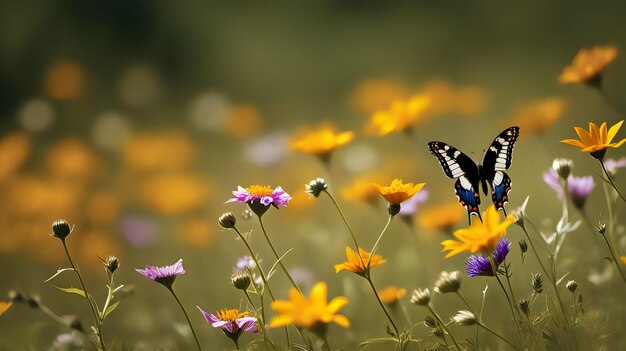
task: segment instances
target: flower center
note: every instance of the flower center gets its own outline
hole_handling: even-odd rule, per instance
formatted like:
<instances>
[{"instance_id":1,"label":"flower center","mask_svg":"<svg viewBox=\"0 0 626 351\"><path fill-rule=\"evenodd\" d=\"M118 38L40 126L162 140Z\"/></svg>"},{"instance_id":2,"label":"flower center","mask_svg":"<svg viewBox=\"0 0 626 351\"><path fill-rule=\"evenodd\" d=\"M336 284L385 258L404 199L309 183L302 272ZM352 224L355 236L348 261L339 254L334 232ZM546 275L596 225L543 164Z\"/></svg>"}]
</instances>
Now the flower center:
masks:
<instances>
[{"instance_id":1,"label":"flower center","mask_svg":"<svg viewBox=\"0 0 626 351\"><path fill-rule=\"evenodd\" d=\"M217 312L217 317L221 320L230 322L234 322L238 319L247 315L248 315L248 312L239 312L238 309L234 308L235 309L223 309Z\"/></svg>"},{"instance_id":2,"label":"flower center","mask_svg":"<svg viewBox=\"0 0 626 351\"><path fill-rule=\"evenodd\" d=\"M273 192L272 188L270 186L252 185L250 187L246 188L246 190L250 195L255 196L262 197L271 196Z\"/></svg>"}]
</instances>

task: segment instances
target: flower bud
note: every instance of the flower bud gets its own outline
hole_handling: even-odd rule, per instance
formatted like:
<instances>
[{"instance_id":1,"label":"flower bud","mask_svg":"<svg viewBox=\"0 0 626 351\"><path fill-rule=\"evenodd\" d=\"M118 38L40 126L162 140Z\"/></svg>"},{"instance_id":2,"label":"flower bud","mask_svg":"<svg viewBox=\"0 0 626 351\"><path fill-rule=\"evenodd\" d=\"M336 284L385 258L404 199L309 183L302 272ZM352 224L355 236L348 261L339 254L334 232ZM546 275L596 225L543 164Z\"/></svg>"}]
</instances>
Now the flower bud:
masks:
<instances>
[{"instance_id":1,"label":"flower bud","mask_svg":"<svg viewBox=\"0 0 626 351\"><path fill-rule=\"evenodd\" d=\"M453 322L458 325L467 326L473 325L477 323L478 321L475 316L474 314L469 311L465 310L461 310L456 313L452 318Z\"/></svg>"},{"instance_id":2,"label":"flower bud","mask_svg":"<svg viewBox=\"0 0 626 351\"><path fill-rule=\"evenodd\" d=\"M236 218L233 213L229 212L225 212L227 213L224 213L219 217L218 222L221 227L225 229L231 229L235 227L236 223Z\"/></svg>"},{"instance_id":3,"label":"flower bud","mask_svg":"<svg viewBox=\"0 0 626 351\"><path fill-rule=\"evenodd\" d=\"M553 161L552 167L562 180L566 180L569 176L570 175L573 164L572 160L568 159L560 158L558 158Z\"/></svg>"},{"instance_id":4,"label":"flower bud","mask_svg":"<svg viewBox=\"0 0 626 351\"><path fill-rule=\"evenodd\" d=\"M240 290L245 290L250 286L251 282L251 281L250 277L246 271L236 271L238 272L234 272L231 276L231 284L236 288Z\"/></svg>"},{"instance_id":5,"label":"flower bud","mask_svg":"<svg viewBox=\"0 0 626 351\"><path fill-rule=\"evenodd\" d=\"M529 302L527 299L523 298L521 300L520 298L518 305L521 311L527 316L529 316L530 311L530 307Z\"/></svg>"},{"instance_id":6,"label":"flower bud","mask_svg":"<svg viewBox=\"0 0 626 351\"><path fill-rule=\"evenodd\" d=\"M534 292L537 293L541 293L543 290L543 279L541 273L533 273L532 276L532 280L531 284Z\"/></svg>"},{"instance_id":7,"label":"flower bud","mask_svg":"<svg viewBox=\"0 0 626 351\"><path fill-rule=\"evenodd\" d=\"M72 329L82 332L84 331L83 327L80 321L77 316L73 315L68 315L64 316L64 318L67 322L68 326Z\"/></svg>"},{"instance_id":8,"label":"flower bud","mask_svg":"<svg viewBox=\"0 0 626 351\"><path fill-rule=\"evenodd\" d=\"M19 303L25 301L25 299L24 295L16 290L10 290L8 294L8 296L9 300L15 303Z\"/></svg>"},{"instance_id":9,"label":"flower bud","mask_svg":"<svg viewBox=\"0 0 626 351\"><path fill-rule=\"evenodd\" d=\"M430 300L431 296L430 290L428 288L424 289L414 289L411 297L410 302L414 304L424 306L428 305Z\"/></svg>"},{"instance_id":10,"label":"flower bud","mask_svg":"<svg viewBox=\"0 0 626 351\"><path fill-rule=\"evenodd\" d=\"M53 236L58 238L63 241L64 241L67 236L71 233L72 229L72 228L66 220L62 219L57 219L59 220L54 221L52 225L52 228Z\"/></svg>"},{"instance_id":11,"label":"flower bud","mask_svg":"<svg viewBox=\"0 0 626 351\"><path fill-rule=\"evenodd\" d=\"M604 235L605 235L606 231L606 224L600 222L596 228L599 234Z\"/></svg>"},{"instance_id":12,"label":"flower bud","mask_svg":"<svg viewBox=\"0 0 626 351\"><path fill-rule=\"evenodd\" d=\"M576 281L572 280L569 280L566 284L566 288L572 293L574 293L576 290L578 286Z\"/></svg>"},{"instance_id":13,"label":"flower bud","mask_svg":"<svg viewBox=\"0 0 626 351\"><path fill-rule=\"evenodd\" d=\"M401 205L399 204L391 204L391 202L388 206L388 212L391 216L395 216L396 215L400 212L401 208Z\"/></svg>"},{"instance_id":14,"label":"flower bud","mask_svg":"<svg viewBox=\"0 0 626 351\"><path fill-rule=\"evenodd\" d=\"M526 241L523 239L519 241L519 246L522 253L523 254L525 254L526 253L528 249L528 245Z\"/></svg>"},{"instance_id":15,"label":"flower bud","mask_svg":"<svg viewBox=\"0 0 626 351\"><path fill-rule=\"evenodd\" d=\"M108 272L112 274L116 271L119 266L119 261L116 256L110 255L103 261L105 268Z\"/></svg>"},{"instance_id":16,"label":"flower bud","mask_svg":"<svg viewBox=\"0 0 626 351\"><path fill-rule=\"evenodd\" d=\"M448 272L443 270L439 275L438 279L435 283L435 287L434 290L439 293L445 293L456 292L459 290L461 282L461 276L459 271Z\"/></svg>"},{"instance_id":17,"label":"flower bud","mask_svg":"<svg viewBox=\"0 0 626 351\"><path fill-rule=\"evenodd\" d=\"M305 185L306 189L305 191L306 193L315 197L319 197L321 193L327 189L328 187L323 178L315 178L317 179L311 181Z\"/></svg>"},{"instance_id":18,"label":"flower bud","mask_svg":"<svg viewBox=\"0 0 626 351\"><path fill-rule=\"evenodd\" d=\"M432 328L436 328L438 324L437 323L433 317L429 315L427 315L424 320L424 323L427 327Z\"/></svg>"}]
</instances>

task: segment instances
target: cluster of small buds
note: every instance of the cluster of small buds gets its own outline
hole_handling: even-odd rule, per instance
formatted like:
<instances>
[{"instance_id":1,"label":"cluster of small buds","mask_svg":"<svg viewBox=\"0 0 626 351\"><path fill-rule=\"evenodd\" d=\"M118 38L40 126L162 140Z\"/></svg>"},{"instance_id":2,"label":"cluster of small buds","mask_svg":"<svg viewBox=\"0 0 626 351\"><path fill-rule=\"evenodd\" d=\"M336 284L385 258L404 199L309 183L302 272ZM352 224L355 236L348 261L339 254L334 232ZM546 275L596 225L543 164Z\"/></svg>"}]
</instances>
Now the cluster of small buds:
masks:
<instances>
[{"instance_id":1,"label":"cluster of small buds","mask_svg":"<svg viewBox=\"0 0 626 351\"><path fill-rule=\"evenodd\" d=\"M231 229L235 227L236 223L236 218L233 213L229 212L224 212L218 219L218 223L222 228L227 229Z\"/></svg>"},{"instance_id":2,"label":"cluster of small buds","mask_svg":"<svg viewBox=\"0 0 626 351\"><path fill-rule=\"evenodd\" d=\"M424 320L424 324L428 327L430 328L434 328L438 327L438 323L436 321L432 316L428 315L427 315Z\"/></svg>"},{"instance_id":3,"label":"cluster of small buds","mask_svg":"<svg viewBox=\"0 0 626 351\"><path fill-rule=\"evenodd\" d=\"M52 227L52 236L59 238L60 240L64 241L67 236L71 233L72 229L70 225L66 220L62 219L58 219L53 222Z\"/></svg>"},{"instance_id":4,"label":"cluster of small buds","mask_svg":"<svg viewBox=\"0 0 626 351\"><path fill-rule=\"evenodd\" d=\"M434 291L441 294L445 293L456 292L460 289L461 279L461 275L459 271L448 272L443 270L439 275L438 279L435 283Z\"/></svg>"},{"instance_id":5,"label":"cluster of small buds","mask_svg":"<svg viewBox=\"0 0 626 351\"><path fill-rule=\"evenodd\" d=\"M465 310L461 310L456 313L452 318L453 322L458 325L465 326L470 326L475 324L479 322L478 321L476 317L472 312Z\"/></svg>"},{"instance_id":6,"label":"cluster of small buds","mask_svg":"<svg viewBox=\"0 0 626 351\"><path fill-rule=\"evenodd\" d=\"M538 294L542 292L543 290L543 281L542 274L540 273L533 273L532 276L532 280L531 284L533 289L533 292Z\"/></svg>"},{"instance_id":7,"label":"cluster of small buds","mask_svg":"<svg viewBox=\"0 0 626 351\"><path fill-rule=\"evenodd\" d=\"M427 288L425 289L417 289L413 290L412 295L410 301L413 304L424 306L428 305L430 301L431 295L431 291Z\"/></svg>"},{"instance_id":8,"label":"cluster of small buds","mask_svg":"<svg viewBox=\"0 0 626 351\"><path fill-rule=\"evenodd\" d=\"M573 167L573 161L569 159L559 158L558 158L553 161L552 167L554 170L559 176L561 180L566 180L569 176Z\"/></svg>"},{"instance_id":9,"label":"cluster of small buds","mask_svg":"<svg viewBox=\"0 0 626 351\"><path fill-rule=\"evenodd\" d=\"M323 178L316 178L305 185L306 189L305 192L310 195L315 197L319 197L322 192L327 190L328 186Z\"/></svg>"}]
</instances>

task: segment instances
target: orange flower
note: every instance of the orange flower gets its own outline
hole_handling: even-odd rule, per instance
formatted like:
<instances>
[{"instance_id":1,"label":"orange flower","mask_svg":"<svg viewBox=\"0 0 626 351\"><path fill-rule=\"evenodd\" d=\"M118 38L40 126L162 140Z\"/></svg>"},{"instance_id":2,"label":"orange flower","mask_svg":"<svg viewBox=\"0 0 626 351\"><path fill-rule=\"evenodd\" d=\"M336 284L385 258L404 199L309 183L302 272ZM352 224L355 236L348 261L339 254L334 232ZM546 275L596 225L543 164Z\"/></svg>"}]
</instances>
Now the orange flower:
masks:
<instances>
[{"instance_id":1,"label":"orange flower","mask_svg":"<svg viewBox=\"0 0 626 351\"><path fill-rule=\"evenodd\" d=\"M389 109L385 110L381 110L374 113L365 128L367 133L382 136L395 132L400 132L406 130L423 116L423 113L430 104L430 99L424 95L417 95L407 100L397 100L392 103Z\"/></svg>"},{"instance_id":2,"label":"orange flower","mask_svg":"<svg viewBox=\"0 0 626 351\"><path fill-rule=\"evenodd\" d=\"M0 301L0 316L1 316L12 306L12 302L4 302Z\"/></svg>"},{"instance_id":3,"label":"orange flower","mask_svg":"<svg viewBox=\"0 0 626 351\"><path fill-rule=\"evenodd\" d=\"M394 179L390 186L382 186L376 183L371 183L371 186L375 189L378 194L382 196L388 201L390 205L398 205L412 197L420 191L425 184L425 183L414 184L411 182L404 185L402 179Z\"/></svg>"},{"instance_id":4,"label":"orange flower","mask_svg":"<svg viewBox=\"0 0 626 351\"><path fill-rule=\"evenodd\" d=\"M423 211L419 217L419 224L423 227L429 229L436 230L449 231L463 219L465 215L465 211L456 203L448 203L446 204L442 204Z\"/></svg>"},{"instance_id":5,"label":"orange flower","mask_svg":"<svg viewBox=\"0 0 626 351\"><path fill-rule=\"evenodd\" d=\"M361 82L352 94L348 102L351 108L359 112L370 113L380 109L383 109L390 105L395 99L401 99L409 96L409 89L401 83L392 79L372 79Z\"/></svg>"},{"instance_id":6,"label":"orange flower","mask_svg":"<svg viewBox=\"0 0 626 351\"><path fill-rule=\"evenodd\" d=\"M507 126L516 125L520 127L527 135L531 134L535 134L543 132L553 125L563 115L567 108L567 104L565 100L560 98L550 98L534 102L517 108L514 112L515 117L506 123Z\"/></svg>"},{"instance_id":7,"label":"orange flower","mask_svg":"<svg viewBox=\"0 0 626 351\"><path fill-rule=\"evenodd\" d=\"M277 327L291 324L301 328L313 328L320 324L328 324L334 322L345 328L350 327L350 322L345 316L336 314L350 301L346 297L342 296L336 297L327 303L327 286L325 282L319 282L314 286L308 299L303 296L297 289L293 288L289 291L289 300L277 300L272 303L272 308L279 314L270 321L270 327Z\"/></svg>"},{"instance_id":8,"label":"orange flower","mask_svg":"<svg viewBox=\"0 0 626 351\"><path fill-rule=\"evenodd\" d=\"M441 251L449 251L445 257L448 258L460 253L465 252L475 253L479 252L484 253L489 253L493 251L499 239L504 236L508 227L517 221L513 216L507 216L504 221L500 222L500 216L494 205L491 205L483 215L483 221L474 221L469 228L461 229L454 232L454 236L461 241L451 240L446 240L440 243L445 247Z\"/></svg>"},{"instance_id":9,"label":"orange flower","mask_svg":"<svg viewBox=\"0 0 626 351\"><path fill-rule=\"evenodd\" d=\"M367 270L366 270L365 266L370 259L370 253L366 252L366 251L359 247L360 259L356 252L349 247L346 247L346 256L348 261L334 266L337 274L340 271L345 269L362 276L365 276ZM369 269L371 269L378 265L385 263L387 259L385 259L380 255L375 254L371 259Z\"/></svg>"},{"instance_id":10,"label":"orange flower","mask_svg":"<svg viewBox=\"0 0 626 351\"><path fill-rule=\"evenodd\" d=\"M394 286L390 286L383 289L378 293L380 300L384 303L388 305L395 305L399 299L406 295L406 289L402 288L398 288Z\"/></svg>"},{"instance_id":11,"label":"orange flower","mask_svg":"<svg viewBox=\"0 0 626 351\"><path fill-rule=\"evenodd\" d=\"M575 127L576 132L581 140L569 139L561 140L561 142L578 147L583 152L589 152L592 156L601 160L603 158L607 148L617 148L626 142L626 138L625 138L618 142L612 143L613 139L616 135L624 121L623 120L613 125L607 132L607 125L604 121L600 127L600 128L593 122L589 122L589 133L584 129L579 127Z\"/></svg>"},{"instance_id":12,"label":"orange flower","mask_svg":"<svg viewBox=\"0 0 626 351\"><path fill-rule=\"evenodd\" d=\"M570 83L578 84L585 83L593 83L594 79L598 78L607 65L614 61L618 54L618 51L616 47L612 45L607 45L605 46L595 46L591 48L582 48L576 55L572 64L564 68L563 71L559 77L559 82L567 84Z\"/></svg>"},{"instance_id":13,"label":"orange flower","mask_svg":"<svg viewBox=\"0 0 626 351\"><path fill-rule=\"evenodd\" d=\"M317 155L327 155L336 149L349 143L354 139L354 132L348 131L337 133L334 131L334 127L330 125L323 125L318 128L304 131L295 136L290 143L290 148L294 150Z\"/></svg>"},{"instance_id":14,"label":"orange flower","mask_svg":"<svg viewBox=\"0 0 626 351\"><path fill-rule=\"evenodd\" d=\"M623 264L626 264L626 256L620 256L620 260L621 260Z\"/></svg>"}]
</instances>

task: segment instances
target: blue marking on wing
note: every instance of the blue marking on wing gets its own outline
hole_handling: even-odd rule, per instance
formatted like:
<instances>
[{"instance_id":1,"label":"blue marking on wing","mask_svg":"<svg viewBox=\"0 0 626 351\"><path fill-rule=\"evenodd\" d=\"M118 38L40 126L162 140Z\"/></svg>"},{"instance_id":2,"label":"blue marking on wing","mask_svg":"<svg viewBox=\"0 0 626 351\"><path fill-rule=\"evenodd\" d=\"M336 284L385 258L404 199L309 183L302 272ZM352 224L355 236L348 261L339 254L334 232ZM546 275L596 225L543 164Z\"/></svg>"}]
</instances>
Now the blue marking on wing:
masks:
<instances>
[{"instance_id":1,"label":"blue marking on wing","mask_svg":"<svg viewBox=\"0 0 626 351\"><path fill-rule=\"evenodd\" d=\"M471 186L468 188L463 187L461 180L459 177L455 183L456 194L459 200L460 204L466 208L468 212L468 218L471 225L471 215L477 215L482 222L482 220L479 209L480 201L480 196L478 192L474 190L474 186Z\"/></svg>"},{"instance_id":2,"label":"blue marking on wing","mask_svg":"<svg viewBox=\"0 0 626 351\"><path fill-rule=\"evenodd\" d=\"M499 171L496 173L502 173L502 180L498 183L496 183L495 179L492 183L492 200L497 210L502 209L506 216L506 211L503 206L508 202L508 193L511 189L511 179L505 172ZM495 177L498 178L498 176Z\"/></svg>"}]
</instances>

